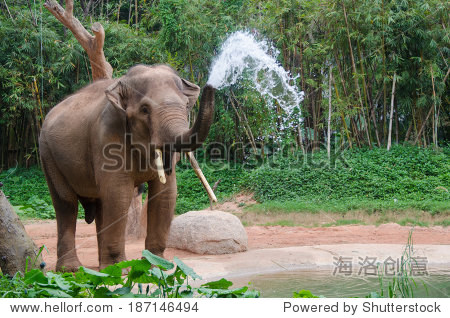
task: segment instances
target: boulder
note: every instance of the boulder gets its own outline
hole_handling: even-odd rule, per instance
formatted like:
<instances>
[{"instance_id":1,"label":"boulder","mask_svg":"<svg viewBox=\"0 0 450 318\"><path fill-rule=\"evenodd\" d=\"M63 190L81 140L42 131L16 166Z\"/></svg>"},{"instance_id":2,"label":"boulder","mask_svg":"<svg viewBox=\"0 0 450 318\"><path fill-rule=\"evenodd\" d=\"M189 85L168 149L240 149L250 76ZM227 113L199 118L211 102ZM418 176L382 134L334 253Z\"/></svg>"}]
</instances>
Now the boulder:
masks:
<instances>
[{"instance_id":1,"label":"boulder","mask_svg":"<svg viewBox=\"0 0 450 318\"><path fill-rule=\"evenodd\" d=\"M168 237L167 247L170 247L190 251L199 254L227 254L246 251L248 248L248 241L247 234L242 224L238 218L232 214L216 210L205 210L203 211L194 211L188 212L175 218L172 222Z\"/></svg>"}]
</instances>

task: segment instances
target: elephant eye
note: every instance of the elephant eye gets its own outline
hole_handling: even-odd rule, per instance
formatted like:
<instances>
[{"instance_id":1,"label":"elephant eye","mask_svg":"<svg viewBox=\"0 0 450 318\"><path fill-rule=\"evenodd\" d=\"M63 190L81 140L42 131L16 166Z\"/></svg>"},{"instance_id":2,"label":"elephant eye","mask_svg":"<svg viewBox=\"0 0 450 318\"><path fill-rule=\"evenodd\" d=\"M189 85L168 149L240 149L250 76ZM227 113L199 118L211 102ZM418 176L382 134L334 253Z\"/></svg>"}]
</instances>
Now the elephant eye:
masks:
<instances>
[{"instance_id":1,"label":"elephant eye","mask_svg":"<svg viewBox=\"0 0 450 318\"><path fill-rule=\"evenodd\" d=\"M144 114L149 114L150 112L148 106L144 105L142 107L141 105L140 111Z\"/></svg>"}]
</instances>

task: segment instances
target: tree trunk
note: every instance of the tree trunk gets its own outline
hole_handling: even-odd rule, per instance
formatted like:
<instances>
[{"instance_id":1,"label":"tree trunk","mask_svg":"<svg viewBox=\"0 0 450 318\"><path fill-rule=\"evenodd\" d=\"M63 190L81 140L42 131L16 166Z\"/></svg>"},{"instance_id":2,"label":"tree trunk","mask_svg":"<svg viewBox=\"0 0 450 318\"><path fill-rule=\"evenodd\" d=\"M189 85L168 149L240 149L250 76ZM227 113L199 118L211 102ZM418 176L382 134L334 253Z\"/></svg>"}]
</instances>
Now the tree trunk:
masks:
<instances>
[{"instance_id":1,"label":"tree trunk","mask_svg":"<svg viewBox=\"0 0 450 318\"><path fill-rule=\"evenodd\" d=\"M91 35L75 17L73 17L73 0L66 0L66 9L62 8L55 0L47 0L44 5L60 22L70 30L86 52L89 58L91 66L93 80L102 79L108 79L112 78L113 69L104 56L103 48L105 37L103 26L97 22L92 25L91 29L95 36Z\"/></svg>"},{"instance_id":2,"label":"tree trunk","mask_svg":"<svg viewBox=\"0 0 450 318\"><path fill-rule=\"evenodd\" d=\"M39 267L42 262L41 255L37 256L39 250L28 235L13 208L2 191L0 189L0 268L4 274L8 274L12 276L19 271L23 273L25 271L27 262L28 262L28 270L32 268Z\"/></svg>"}]
</instances>

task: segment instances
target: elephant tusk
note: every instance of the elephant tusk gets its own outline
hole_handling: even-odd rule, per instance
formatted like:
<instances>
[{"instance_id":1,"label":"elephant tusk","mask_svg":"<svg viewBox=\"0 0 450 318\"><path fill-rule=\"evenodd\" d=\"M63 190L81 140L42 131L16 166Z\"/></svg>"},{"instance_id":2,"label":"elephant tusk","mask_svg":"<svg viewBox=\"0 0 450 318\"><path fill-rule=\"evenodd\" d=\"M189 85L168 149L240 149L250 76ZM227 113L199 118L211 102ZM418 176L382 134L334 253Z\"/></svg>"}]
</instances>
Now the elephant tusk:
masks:
<instances>
[{"instance_id":1,"label":"elephant tusk","mask_svg":"<svg viewBox=\"0 0 450 318\"><path fill-rule=\"evenodd\" d=\"M155 159L155 163L157 170L160 182L164 184L166 183L166 179L165 175L164 168L162 160L162 152L160 149L156 149L155 151L156 155Z\"/></svg>"},{"instance_id":2,"label":"elephant tusk","mask_svg":"<svg viewBox=\"0 0 450 318\"><path fill-rule=\"evenodd\" d=\"M187 152L187 156L188 156L195 173L200 180L202 184L207 192L209 197L212 202L217 202L217 199L214 193L205 177L200 168L197 161L194 156L192 152Z\"/></svg>"}]
</instances>

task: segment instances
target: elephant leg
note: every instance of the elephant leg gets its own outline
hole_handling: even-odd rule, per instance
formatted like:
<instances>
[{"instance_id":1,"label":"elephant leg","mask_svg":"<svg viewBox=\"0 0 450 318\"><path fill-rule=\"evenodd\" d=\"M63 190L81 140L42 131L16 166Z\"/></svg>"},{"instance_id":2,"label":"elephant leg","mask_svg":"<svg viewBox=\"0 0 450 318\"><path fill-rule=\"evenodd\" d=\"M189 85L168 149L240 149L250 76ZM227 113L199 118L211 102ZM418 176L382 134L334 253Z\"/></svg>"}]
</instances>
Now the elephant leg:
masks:
<instances>
[{"instance_id":1,"label":"elephant leg","mask_svg":"<svg viewBox=\"0 0 450 318\"><path fill-rule=\"evenodd\" d=\"M76 226L78 210L78 202L69 202L62 200L53 200L56 213L58 238L57 247L57 258L56 271L69 271L73 272L78 270L81 265L76 252L75 241Z\"/></svg>"},{"instance_id":2,"label":"elephant leg","mask_svg":"<svg viewBox=\"0 0 450 318\"><path fill-rule=\"evenodd\" d=\"M103 242L102 241L103 236L101 235L102 231L102 203L100 199L96 199L96 206L95 221L97 237L98 253L98 258L100 261L101 255L101 253L100 253Z\"/></svg>"},{"instance_id":3,"label":"elephant leg","mask_svg":"<svg viewBox=\"0 0 450 318\"><path fill-rule=\"evenodd\" d=\"M167 178L166 184L162 184L158 179L149 182L148 200L147 209L147 234L145 242L145 248L154 254L162 257L164 252L171 223L174 213L177 193L177 189L175 171L173 171Z\"/></svg>"},{"instance_id":4,"label":"elephant leg","mask_svg":"<svg viewBox=\"0 0 450 318\"><path fill-rule=\"evenodd\" d=\"M76 253L75 242L75 237L78 208L78 200L75 193L62 175L54 165L43 159L42 166L46 177L54 208L56 213L57 227L57 256L56 271L77 271L81 264Z\"/></svg>"},{"instance_id":5,"label":"elephant leg","mask_svg":"<svg viewBox=\"0 0 450 318\"><path fill-rule=\"evenodd\" d=\"M99 267L102 269L112 264L126 260L125 251L125 234L128 210L134 193L134 188L132 184L130 186L118 187L108 187L106 194L102 196L101 203L101 210L96 215L96 223L99 254ZM119 183L112 183L115 185Z\"/></svg>"}]
</instances>

